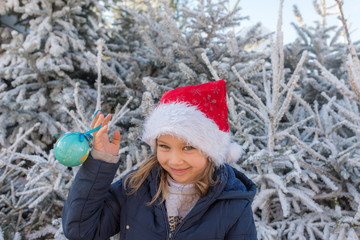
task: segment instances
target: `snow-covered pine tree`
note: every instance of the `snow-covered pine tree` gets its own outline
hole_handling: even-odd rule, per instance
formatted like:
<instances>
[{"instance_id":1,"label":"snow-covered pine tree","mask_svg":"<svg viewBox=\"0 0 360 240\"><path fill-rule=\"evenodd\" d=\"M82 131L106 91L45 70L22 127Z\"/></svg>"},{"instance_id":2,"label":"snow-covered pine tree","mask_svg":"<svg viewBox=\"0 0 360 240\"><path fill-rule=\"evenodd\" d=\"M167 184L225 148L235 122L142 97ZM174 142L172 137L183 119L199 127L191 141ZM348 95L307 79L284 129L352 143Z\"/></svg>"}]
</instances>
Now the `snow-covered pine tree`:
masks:
<instances>
[{"instance_id":1,"label":"snow-covered pine tree","mask_svg":"<svg viewBox=\"0 0 360 240\"><path fill-rule=\"evenodd\" d=\"M21 239L20 235L26 239L38 239L61 234L57 219L61 216L61 210L67 193L77 169L68 169L56 162L52 148L56 138L54 134L65 131L72 130L85 132L96 109L102 103L102 110L108 112L115 110L116 121L124 112L124 105L129 97L124 92L124 97L119 96L115 102L106 92L99 94L97 88L111 83L113 89L121 88L121 84L115 87L113 83L120 82L115 74L111 75L111 68L104 66L103 71L97 71L101 67L96 55L99 51L96 46L101 45L98 39L109 40L106 31L99 26L99 12L103 10L98 1L54 1L19 1L5 0L0 3L1 25L0 30L0 119L2 123L0 130L0 214L2 230L6 239ZM16 26L21 24L23 32L17 27L12 27L11 23ZM97 76L97 72L102 72L103 78ZM8 19L17 19L18 23L9 21Z\"/></svg>"},{"instance_id":2,"label":"snow-covered pine tree","mask_svg":"<svg viewBox=\"0 0 360 240\"><path fill-rule=\"evenodd\" d=\"M279 51L279 59L274 53L271 60L273 77L278 71L273 65L281 64L280 70L283 74L280 81L280 93L287 97L291 87L290 83L300 64L305 52L309 52L308 60L304 62L303 66L299 73L301 78L292 95L292 99L281 121L274 125L281 131L275 135L275 150L273 154L267 152L272 139L265 139L268 149L263 149L265 155L259 151L248 158L257 164L257 174L266 175L262 177L256 177L260 190L254 201L253 207L261 217L259 221L259 239L358 239L359 233L358 206L358 168L356 164L358 156L358 142L357 138L358 120L357 114L359 106L355 91L351 86L352 82L356 82L353 76L356 66L357 55L353 49L349 64L345 63L349 48L338 38L342 31L341 27L327 27L326 20L330 6L326 5L326 1L313 1L322 22L315 23L316 27L302 25L300 14L295 8L299 21L300 26L294 25L299 33L299 39L284 47L285 52ZM273 95L276 88L264 87L264 91ZM346 65L352 66L352 72L347 71ZM284 96L279 103L287 100ZM273 102L267 99L266 105ZM275 43L275 47L283 46ZM278 26L278 36L281 31ZM255 108L255 112L262 109ZM332 4L333 8L337 6Z\"/></svg>"},{"instance_id":3,"label":"snow-covered pine tree","mask_svg":"<svg viewBox=\"0 0 360 240\"><path fill-rule=\"evenodd\" d=\"M342 66L346 61L346 53L348 49L343 38L344 32L341 26L328 26L327 22L328 22L327 18L334 18L337 14L335 2L331 4L325 4L330 1L313 1L314 7L319 17L319 21L315 21L313 26L304 24L301 13L295 4L294 7L294 13L299 23L292 23L298 35L297 40L293 43L286 46L284 50L286 67L294 70L297 61L298 61L300 53L305 50L309 51L309 61L305 65L310 74L301 82L303 91L302 95L306 101L312 104L316 101L321 105L325 99L318 93L324 90L331 95L335 95L336 83L328 81L318 75L318 68L314 66L313 60L316 60L327 69L331 71L336 77L341 77L347 69Z\"/></svg>"},{"instance_id":4,"label":"snow-covered pine tree","mask_svg":"<svg viewBox=\"0 0 360 240\"><path fill-rule=\"evenodd\" d=\"M258 24L241 36L236 28L243 20L239 6L230 9L229 1L199 1L181 4L175 9L165 1L138 1L135 7L124 2L105 2L105 8L109 9L117 3L115 20L111 28L100 27L96 14L103 11L97 1L53 1L50 5L37 0L23 2L5 0L5 5L0 6L0 15L14 15L26 21L37 20L40 24L49 16L51 25L30 24L26 33L15 34L1 24L0 73L1 119L7 124L5 130L0 130L0 191L3 196L0 200L0 216L11 215L0 226L0 234L18 239L35 239L44 238L64 239L59 218L60 210L77 168L68 169L56 162L53 155L51 134L68 130L85 131L93 114L100 105L104 112L115 112L112 127L120 128L122 135L121 166L116 176L116 180L138 166L149 153L149 148L140 141L143 120L165 90L188 84L197 84L223 78L227 81L230 127L236 141L246 150L240 161L232 165L250 176L258 185L258 193L253 204L259 239L359 239L359 211L358 116L358 103L355 85L359 74L356 43L346 64L349 48L336 37L342 34L342 29L326 26L326 1L315 2L322 21L314 27L297 26L300 39L286 46L282 43L281 10L276 36L263 35ZM38 33L42 36L49 36L57 29L55 36L69 36L82 41L83 47L73 51L72 45L55 58L51 54L44 37L29 55L29 60L20 49L33 44ZM270 50L260 51L249 47L262 40L270 41ZM30 59L46 58L46 67L37 64L34 69ZM47 102L42 107L34 94L41 91ZM50 124L45 127L39 112L48 113ZM23 11L25 4L34 4L35 13ZM58 27L57 17L74 28ZM328 41L329 31L338 30L332 41ZM14 114L14 122L6 121L5 116L10 113ZM28 113L28 120L16 120ZM61 68L65 63L74 69ZM28 99L37 107L32 109ZM57 10L65 15L54 15ZM69 11L74 7L82 10ZM30 74L40 74L24 78Z\"/></svg>"},{"instance_id":5,"label":"snow-covered pine tree","mask_svg":"<svg viewBox=\"0 0 360 240\"><path fill-rule=\"evenodd\" d=\"M5 142L3 138L0 142L1 146L9 146L13 143L17 130L21 127L27 130L38 121L42 123L37 135L33 137L35 143L42 148L53 141L52 135L57 132L55 119L65 123L69 118L60 111L61 105L67 106L73 102L71 97L62 99L63 95L58 93L69 91L70 95L75 86L76 82L84 81L85 85L93 84L96 77L96 64L86 56L96 50L96 40L100 37L106 37L98 25L97 18L93 8L97 5L97 1L88 1L84 2L76 1L71 2L63 1L26 1L22 2L16 1L5 1L5 6L11 6L7 10L7 16L16 15L26 26L25 34L14 30L10 32L12 41L2 41L1 49L0 74L6 86L6 91L1 92L2 120L6 115L6 121L1 130L4 136L13 135ZM4 29L5 37L9 38L9 29ZM28 149L25 147L22 152L27 153ZM47 116L51 112L51 116Z\"/></svg>"}]
</instances>

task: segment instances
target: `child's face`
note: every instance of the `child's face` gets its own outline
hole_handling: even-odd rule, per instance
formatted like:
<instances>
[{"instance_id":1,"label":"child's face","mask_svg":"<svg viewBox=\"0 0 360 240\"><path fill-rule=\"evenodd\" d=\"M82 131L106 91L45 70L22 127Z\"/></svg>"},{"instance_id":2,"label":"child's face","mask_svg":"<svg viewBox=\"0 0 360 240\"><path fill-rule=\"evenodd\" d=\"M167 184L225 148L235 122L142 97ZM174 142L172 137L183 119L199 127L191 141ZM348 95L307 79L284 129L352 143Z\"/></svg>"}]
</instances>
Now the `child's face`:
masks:
<instances>
[{"instance_id":1,"label":"child's face","mask_svg":"<svg viewBox=\"0 0 360 240\"><path fill-rule=\"evenodd\" d=\"M157 158L160 164L170 175L175 181L182 184L186 184L193 183L199 175L203 173L208 163L208 160L204 154L200 150L196 149L183 140L171 135L161 135L157 140Z\"/></svg>"}]
</instances>

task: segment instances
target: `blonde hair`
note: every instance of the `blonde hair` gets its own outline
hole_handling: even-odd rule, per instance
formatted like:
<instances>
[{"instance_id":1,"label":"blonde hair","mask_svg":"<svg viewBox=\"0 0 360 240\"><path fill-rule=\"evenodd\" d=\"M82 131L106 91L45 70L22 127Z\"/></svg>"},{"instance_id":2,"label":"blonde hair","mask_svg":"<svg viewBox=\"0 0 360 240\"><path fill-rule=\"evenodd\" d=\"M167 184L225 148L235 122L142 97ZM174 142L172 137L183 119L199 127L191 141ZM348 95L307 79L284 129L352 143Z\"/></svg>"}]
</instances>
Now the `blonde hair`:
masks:
<instances>
[{"instance_id":1,"label":"blonde hair","mask_svg":"<svg viewBox=\"0 0 360 240\"><path fill-rule=\"evenodd\" d=\"M124 183L124 187L126 191L129 187L131 189L128 194L130 195L135 193L141 186L150 173L152 169L156 166L158 162L157 157L155 153L141 165L139 169L131 173L125 178ZM200 198L206 195L209 187L216 185L218 181L218 177L216 180L213 179L214 175L214 165L212 161L208 159L208 163L205 169L199 177L195 180L194 185L196 191ZM168 175L167 171L160 166L160 179L159 186L156 193L151 201L146 204L151 205L161 196L160 203L164 202L168 192L167 183L167 179Z\"/></svg>"}]
</instances>

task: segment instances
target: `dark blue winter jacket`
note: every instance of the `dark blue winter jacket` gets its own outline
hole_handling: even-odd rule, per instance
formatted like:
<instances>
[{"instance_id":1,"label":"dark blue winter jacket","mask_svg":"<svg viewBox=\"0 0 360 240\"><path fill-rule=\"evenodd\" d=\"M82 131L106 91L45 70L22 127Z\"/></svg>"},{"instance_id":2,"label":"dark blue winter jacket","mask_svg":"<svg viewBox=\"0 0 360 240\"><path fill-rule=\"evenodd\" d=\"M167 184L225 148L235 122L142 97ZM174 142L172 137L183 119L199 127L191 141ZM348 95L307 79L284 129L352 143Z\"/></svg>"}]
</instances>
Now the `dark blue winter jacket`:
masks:
<instances>
[{"instance_id":1,"label":"dark blue winter jacket","mask_svg":"<svg viewBox=\"0 0 360 240\"><path fill-rule=\"evenodd\" d=\"M120 240L157 240L168 239L191 240L218 240L222 239L251 240L257 240L256 231L251 207L251 203L256 191L256 186L246 176L227 165L221 167L214 173L221 179L216 186L210 187L207 195L199 199L194 207L177 227L174 233L170 237L169 226L165 204L155 203L147 207L146 203L151 201L158 188L158 166L153 169L143 184L135 194L131 195L126 194L121 180L111 185L114 176L120 164L113 164L93 159L90 155L78 172L63 209L62 219L65 236L70 239L106 239L120 231Z\"/></svg>"}]
</instances>

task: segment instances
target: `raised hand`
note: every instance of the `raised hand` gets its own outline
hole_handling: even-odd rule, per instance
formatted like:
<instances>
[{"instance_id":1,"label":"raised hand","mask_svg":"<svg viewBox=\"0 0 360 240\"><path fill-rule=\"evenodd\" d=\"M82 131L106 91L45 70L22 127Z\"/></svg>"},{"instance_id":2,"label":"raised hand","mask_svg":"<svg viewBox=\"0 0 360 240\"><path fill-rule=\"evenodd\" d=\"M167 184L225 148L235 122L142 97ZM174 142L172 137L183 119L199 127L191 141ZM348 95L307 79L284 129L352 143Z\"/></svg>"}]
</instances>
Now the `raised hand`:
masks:
<instances>
[{"instance_id":1,"label":"raised hand","mask_svg":"<svg viewBox=\"0 0 360 240\"><path fill-rule=\"evenodd\" d=\"M110 142L108 132L107 134L108 128L108 122L109 122L111 118L111 114L108 114L104 119L104 115L99 112L98 112L93 120L91 124L90 129L97 127L102 123L102 127L97 131L93 133L93 148L98 151L106 153L113 155L118 155L119 150L120 146L120 141L121 137L120 135L120 131L117 130L114 132L112 142Z\"/></svg>"}]
</instances>

